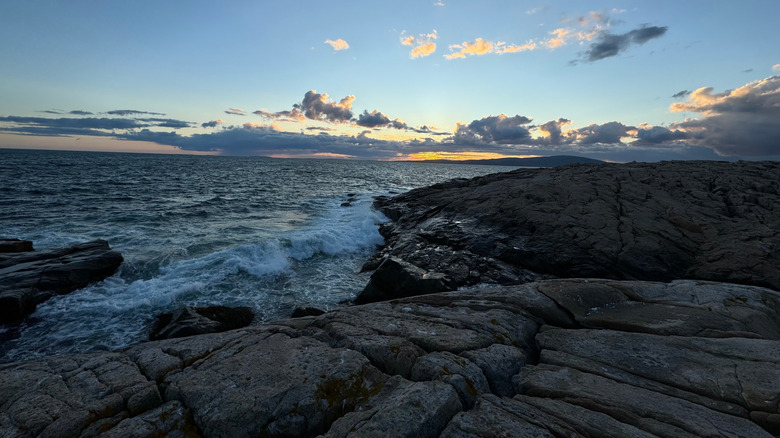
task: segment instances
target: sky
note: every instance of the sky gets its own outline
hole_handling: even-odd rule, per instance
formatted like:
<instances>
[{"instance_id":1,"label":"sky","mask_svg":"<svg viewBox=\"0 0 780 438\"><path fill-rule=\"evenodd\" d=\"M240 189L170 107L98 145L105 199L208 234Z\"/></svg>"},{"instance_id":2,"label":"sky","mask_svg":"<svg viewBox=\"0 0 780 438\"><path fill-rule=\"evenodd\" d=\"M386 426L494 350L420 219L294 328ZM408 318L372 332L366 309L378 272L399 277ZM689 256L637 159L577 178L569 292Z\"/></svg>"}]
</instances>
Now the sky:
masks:
<instances>
[{"instance_id":1,"label":"sky","mask_svg":"<svg viewBox=\"0 0 780 438\"><path fill-rule=\"evenodd\" d=\"M393 160L494 158L568 154L620 162L677 159L780 159L780 4L777 0L713 1L564 1L346 0L335 2L206 1L8 0L0 4L0 148L21 148Z\"/></svg>"}]
</instances>

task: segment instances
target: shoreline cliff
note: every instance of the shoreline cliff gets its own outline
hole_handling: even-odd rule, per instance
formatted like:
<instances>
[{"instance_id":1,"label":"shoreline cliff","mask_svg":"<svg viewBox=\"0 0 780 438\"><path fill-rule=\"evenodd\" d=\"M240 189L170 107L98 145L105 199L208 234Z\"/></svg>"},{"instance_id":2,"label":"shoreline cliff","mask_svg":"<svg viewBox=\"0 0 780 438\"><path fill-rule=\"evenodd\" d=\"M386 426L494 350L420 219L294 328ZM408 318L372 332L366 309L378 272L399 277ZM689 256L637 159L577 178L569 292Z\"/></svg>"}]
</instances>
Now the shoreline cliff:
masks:
<instances>
[{"instance_id":1,"label":"shoreline cliff","mask_svg":"<svg viewBox=\"0 0 780 438\"><path fill-rule=\"evenodd\" d=\"M4 436L350 436L467 437L490 436L669 436L780 436L780 267L779 163L670 162L653 164L587 165L548 169L525 169L467 180L451 181L376 202L376 206L394 221L381 229L387 244L364 268L375 272L357 301L367 303L326 313L218 333L143 343L120 351L58 356L0 365L0 434Z\"/></svg>"}]
</instances>

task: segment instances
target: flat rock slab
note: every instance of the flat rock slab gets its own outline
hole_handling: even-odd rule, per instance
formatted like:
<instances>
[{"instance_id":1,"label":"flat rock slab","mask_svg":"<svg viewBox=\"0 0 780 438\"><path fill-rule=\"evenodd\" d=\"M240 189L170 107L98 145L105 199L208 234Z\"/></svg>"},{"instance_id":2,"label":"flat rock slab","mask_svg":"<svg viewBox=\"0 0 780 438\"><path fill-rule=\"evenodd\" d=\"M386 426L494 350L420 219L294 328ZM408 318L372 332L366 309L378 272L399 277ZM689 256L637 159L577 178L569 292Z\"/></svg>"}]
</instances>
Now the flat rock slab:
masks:
<instances>
[{"instance_id":1,"label":"flat rock slab","mask_svg":"<svg viewBox=\"0 0 780 438\"><path fill-rule=\"evenodd\" d=\"M780 208L780 165L776 162L679 162L578 165L546 169L523 169L466 180L456 180L414 190L392 198L377 198L375 206L395 222L380 227L387 245L365 268L376 269L384 258L395 257L421 271L439 273L452 288L480 283L514 284L540 280L546 276L664 281L684 278L757 285L780 290ZM393 291L407 276L382 276L378 274L361 300L376 297L376 290Z\"/></svg>"},{"instance_id":2,"label":"flat rock slab","mask_svg":"<svg viewBox=\"0 0 780 438\"><path fill-rule=\"evenodd\" d=\"M84 287L93 282L101 281L115 272L123 261L123 257L119 252L111 250L107 242L102 240L94 241L51 250L2 254L0 258L0 323L18 321L33 311L36 305L56 294L65 294Z\"/></svg>"},{"instance_id":3,"label":"flat rock slab","mask_svg":"<svg viewBox=\"0 0 780 438\"><path fill-rule=\"evenodd\" d=\"M363 437L387 435L410 437L570 436L647 437L771 436L780 433L779 341L768 323L750 325L777 305L780 293L758 287L687 281L663 283L571 279L425 295L354 307L230 331L143 343L119 352L97 352L0 365L0 436L174 436ZM693 318L689 325L661 323L669 333L660 334L640 309L656 314L657 303L675 309L696 309L721 315L722 324ZM637 303L629 314L614 303ZM595 306L601 315L598 320L586 318Z\"/></svg>"}]
</instances>

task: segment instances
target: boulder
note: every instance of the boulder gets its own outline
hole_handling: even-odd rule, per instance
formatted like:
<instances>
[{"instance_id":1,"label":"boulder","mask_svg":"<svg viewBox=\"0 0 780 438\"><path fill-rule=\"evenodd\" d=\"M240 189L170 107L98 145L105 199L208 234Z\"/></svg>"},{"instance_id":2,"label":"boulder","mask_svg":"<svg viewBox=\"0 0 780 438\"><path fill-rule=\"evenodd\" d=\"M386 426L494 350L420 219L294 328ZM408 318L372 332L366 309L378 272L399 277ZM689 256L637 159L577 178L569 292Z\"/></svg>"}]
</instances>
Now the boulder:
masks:
<instances>
[{"instance_id":1,"label":"boulder","mask_svg":"<svg viewBox=\"0 0 780 438\"><path fill-rule=\"evenodd\" d=\"M119 252L111 250L107 242L102 240L96 240L91 242L77 244L62 248L42 251L31 251L3 254L0 258L0 301L3 305L0 314L0 323L20 321L34 310L36 305L48 299L55 294L65 294L86 286L91 283L100 281L113 274L124 260Z\"/></svg>"},{"instance_id":2,"label":"boulder","mask_svg":"<svg viewBox=\"0 0 780 438\"><path fill-rule=\"evenodd\" d=\"M150 340L166 339L227 331L248 326L254 318L254 314L249 307L209 306L207 307L184 307L171 312L158 315L150 335Z\"/></svg>"},{"instance_id":3,"label":"boulder","mask_svg":"<svg viewBox=\"0 0 780 438\"><path fill-rule=\"evenodd\" d=\"M291 314L291 318L299 318L309 316L318 316L326 312L318 308L310 307L296 307Z\"/></svg>"},{"instance_id":4,"label":"boulder","mask_svg":"<svg viewBox=\"0 0 780 438\"><path fill-rule=\"evenodd\" d=\"M427 272L396 257L389 257L380 264L372 275L368 284L355 300L355 304L362 304L400 297L426 294L452 290L454 287L449 279L445 275L435 272Z\"/></svg>"}]
</instances>

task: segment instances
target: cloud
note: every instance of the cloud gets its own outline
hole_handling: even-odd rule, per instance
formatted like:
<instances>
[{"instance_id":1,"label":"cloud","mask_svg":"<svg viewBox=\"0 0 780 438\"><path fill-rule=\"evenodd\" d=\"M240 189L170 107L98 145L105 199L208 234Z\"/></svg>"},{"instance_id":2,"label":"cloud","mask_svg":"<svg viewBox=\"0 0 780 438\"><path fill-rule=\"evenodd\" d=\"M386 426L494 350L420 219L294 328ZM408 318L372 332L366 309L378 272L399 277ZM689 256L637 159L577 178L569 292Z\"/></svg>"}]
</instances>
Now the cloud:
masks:
<instances>
[{"instance_id":1,"label":"cloud","mask_svg":"<svg viewBox=\"0 0 780 438\"><path fill-rule=\"evenodd\" d=\"M159 127L182 128L191 126L189 122L172 119L149 118L145 119L123 118L96 118L92 117L76 118L55 118L12 116L0 117L0 122L10 123L11 126L0 128L0 131L23 135L53 136L57 137L70 135L115 136L118 131L125 131L153 127Z\"/></svg>"},{"instance_id":2,"label":"cloud","mask_svg":"<svg viewBox=\"0 0 780 438\"><path fill-rule=\"evenodd\" d=\"M643 25L642 27L623 34L600 33L596 40L584 54L584 60L588 62L593 62L610 57L615 56L622 52L626 51L631 45L641 45L653 39L661 37L667 32L668 27L651 26Z\"/></svg>"},{"instance_id":3,"label":"cloud","mask_svg":"<svg viewBox=\"0 0 780 438\"><path fill-rule=\"evenodd\" d=\"M678 98L685 97L691 94L691 91L687 90L682 90L672 95L673 98Z\"/></svg>"},{"instance_id":4,"label":"cloud","mask_svg":"<svg viewBox=\"0 0 780 438\"><path fill-rule=\"evenodd\" d=\"M80 110L73 110L68 113L68 114L75 115L93 115L93 113L88 111Z\"/></svg>"},{"instance_id":5,"label":"cloud","mask_svg":"<svg viewBox=\"0 0 780 438\"><path fill-rule=\"evenodd\" d=\"M481 38L477 38L472 42L467 41L462 43L448 46L452 53L444 56L447 60L462 58L466 58L467 56L482 55L493 53L498 54L522 52L537 49L536 43L530 42L522 45L508 44L504 42L493 42L485 40Z\"/></svg>"},{"instance_id":6,"label":"cloud","mask_svg":"<svg viewBox=\"0 0 780 438\"><path fill-rule=\"evenodd\" d=\"M667 145L673 144L688 137L686 133L680 130L673 130L660 126L640 126L636 135L637 140L631 146L642 146L666 144Z\"/></svg>"},{"instance_id":7,"label":"cloud","mask_svg":"<svg viewBox=\"0 0 780 438\"><path fill-rule=\"evenodd\" d=\"M780 72L780 63L779 63L777 64L776 64L772 66L772 70L775 71Z\"/></svg>"},{"instance_id":8,"label":"cloud","mask_svg":"<svg viewBox=\"0 0 780 438\"><path fill-rule=\"evenodd\" d=\"M207 122L201 124L201 127L206 128L213 128L219 125L224 123L224 120L220 119L219 119Z\"/></svg>"},{"instance_id":9,"label":"cloud","mask_svg":"<svg viewBox=\"0 0 780 438\"><path fill-rule=\"evenodd\" d=\"M313 131L328 132L335 131L335 129L334 128L326 127L318 127L314 126L316 127L308 127L304 130Z\"/></svg>"},{"instance_id":10,"label":"cloud","mask_svg":"<svg viewBox=\"0 0 780 438\"><path fill-rule=\"evenodd\" d=\"M62 113L63 112L52 110L41 110L37 112L39 112L44 113L57 115L61 115Z\"/></svg>"},{"instance_id":11,"label":"cloud","mask_svg":"<svg viewBox=\"0 0 780 438\"><path fill-rule=\"evenodd\" d=\"M483 142L499 143L504 144L520 144L528 141L531 137L529 129L527 126L532 120L524 116L516 115L510 118L504 114L500 114L497 116L488 116L481 119L472 121L466 128L474 135L465 133L465 131L460 134L473 141L477 137ZM463 131L463 125L457 127ZM458 134L456 131L456 138Z\"/></svg>"},{"instance_id":12,"label":"cloud","mask_svg":"<svg viewBox=\"0 0 780 438\"><path fill-rule=\"evenodd\" d=\"M397 118L392 120L386 115L375 109L373 112L369 113L366 111L359 115L355 123L359 126L370 128L388 127L388 128L416 130L415 128L411 128L402 120Z\"/></svg>"},{"instance_id":13,"label":"cloud","mask_svg":"<svg viewBox=\"0 0 780 438\"><path fill-rule=\"evenodd\" d=\"M332 40L329 39L323 42L326 44L328 44L332 46L332 47L335 51L339 51L346 50L350 48L350 46L346 41L342 39Z\"/></svg>"},{"instance_id":14,"label":"cloud","mask_svg":"<svg viewBox=\"0 0 780 438\"><path fill-rule=\"evenodd\" d=\"M478 55L516 53L536 50L541 48L556 49L563 47L573 41L591 41L604 32L611 25L609 16L604 13L593 11L588 14L576 18L574 27L562 27L549 32L550 37L537 40L530 40L521 44L512 44L502 41L493 42L482 38L477 38L473 41L469 41L448 46L452 53L444 56L449 60ZM527 11L528 14L536 13L540 8Z\"/></svg>"},{"instance_id":15,"label":"cloud","mask_svg":"<svg viewBox=\"0 0 780 438\"><path fill-rule=\"evenodd\" d=\"M431 33L425 34L421 34L416 37L402 33L400 40L402 45L407 46L414 46L410 52L410 58L412 59L429 56L436 51L436 41L438 37L437 31L434 29Z\"/></svg>"},{"instance_id":16,"label":"cloud","mask_svg":"<svg viewBox=\"0 0 780 438\"><path fill-rule=\"evenodd\" d=\"M146 111L132 110L113 110L108 112L105 114L123 116L146 115L165 115L164 113L150 112Z\"/></svg>"},{"instance_id":17,"label":"cloud","mask_svg":"<svg viewBox=\"0 0 780 438\"><path fill-rule=\"evenodd\" d=\"M355 95L349 95L337 102L331 101L326 93L319 94L314 90L310 90L305 95L301 103L294 105L294 108L302 112L305 117L312 120L317 120L337 123L350 121L353 115L351 110Z\"/></svg>"},{"instance_id":18,"label":"cloud","mask_svg":"<svg viewBox=\"0 0 780 438\"><path fill-rule=\"evenodd\" d=\"M293 108L292 110L288 110L276 112L271 112L264 110L258 110L252 113L265 118L272 119L281 119L289 121L301 121L306 119L306 117L298 108Z\"/></svg>"},{"instance_id":19,"label":"cloud","mask_svg":"<svg viewBox=\"0 0 780 438\"><path fill-rule=\"evenodd\" d=\"M628 126L616 121L604 123L600 125L596 124L592 124L569 133L573 140L573 143L584 145L601 144L620 144L622 138L629 138L633 136L628 132L636 128Z\"/></svg>"},{"instance_id":20,"label":"cloud","mask_svg":"<svg viewBox=\"0 0 780 438\"><path fill-rule=\"evenodd\" d=\"M552 144L554 145L564 143L564 138L562 135L562 127L572 124L570 120L564 118L560 118L557 120L549 121L536 127L536 129L542 134L542 138L538 141L543 144Z\"/></svg>"},{"instance_id":21,"label":"cloud","mask_svg":"<svg viewBox=\"0 0 780 438\"><path fill-rule=\"evenodd\" d=\"M186 136L173 132L162 132L145 129L117 134L118 139L153 142L158 144L172 146L191 151L219 151L225 155L253 155L299 157L326 154L321 156L329 156L333 154L362 158L388 158L398 153L399 149L404 149L401 143L373 139L367 136L367 131L356 136L340 135L329 135L325 132L315 135L275 131L271 126L248 123L241 126L234 126L208 133Z\"/></svg>"},{"instance_id":22,"label":"cloud","mask_svg":"<svg viewBox=\"0 0 780 438\"><path fill-rule=\"evenodd\" d=\"M710 147L722 155L742 155L747 156L780 155L780 100L780 76L772 76L765 79L749 83L739 88L715 94L712 87L699 88L690 94L687 101L674 103L670 107L671 112L698 112L702 118L688 120L673 124L672 128L686 132L690 144Z\"/></svg>"},{"instance_id":23,"label":"cloud","mask_svg":"<svg viewBox=\"0 0 780 438\"><path fill-rule=\"evenodd\" d=\"M233 115L244 116L246 115L244 110L240 109L232 108L228 108L230 109L223 111L227 114Z\"/></svg>"},{"instance_id":24,"label":"cloud","mask_svg":"<svg viewBox=\"0 0 780 438\"><path fill-rule=\"evenodd\" d=\"M356 123L357 125L369 128L381 127L386 126L392 122L389 117L377 110L372 111L374 112L369 113L366 111L359 115Z\"/></svg>"}]
</instances>

